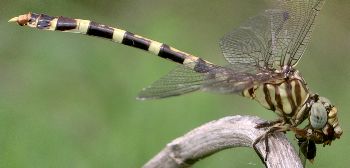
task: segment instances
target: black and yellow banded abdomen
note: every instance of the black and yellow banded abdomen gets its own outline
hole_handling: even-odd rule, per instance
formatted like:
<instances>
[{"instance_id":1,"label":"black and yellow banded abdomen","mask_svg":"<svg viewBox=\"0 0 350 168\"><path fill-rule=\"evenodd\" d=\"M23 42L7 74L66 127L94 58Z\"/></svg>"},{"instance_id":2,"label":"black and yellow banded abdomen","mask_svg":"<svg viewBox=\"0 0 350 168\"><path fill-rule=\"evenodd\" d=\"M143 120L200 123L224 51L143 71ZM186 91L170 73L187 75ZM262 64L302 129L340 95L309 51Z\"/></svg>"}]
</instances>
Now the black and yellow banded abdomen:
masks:
<instances>
[{"instance_id":1,"label":"black and yellow banded abdomen","mask_svg":"<svg viewBox=\"0 0 350 168\"><path fill-rule=\"evenodd\" d=\"M305 102L308 98L309 94L304 82L298 79L294 79L290 80L285 80L281 82L277 83L266 83L247 89L243 91L243 96L248 97L254 99L260 103L260 104L266 108L276 112L277 114L282 115L287 117L291 117L295 115Z\"/></svg>"},{"instance_id":2,"label":"black and yellow banded abdomen","mask_svg":"<svg viewBox=\"0 0 350 168\"><path fill-rule=\"evenodd\" d=\"M201 59L200 58L187 53L176 49L166 44L155 41L132 33L118 28L116 28L88 20L68 18L63 16L55 17L43 14L28 13L28 14L18 16L11 19L10 22L16 22L22 26L27 26L43 30L58 31L66 32L79 33L91 36L100 37L106 39L129 46L143 50L147 51L162 58L164 58L185 66L196 71L196 67L201 66L201 67L213 65L209 62Z\"/></svg>"}]
</instances>

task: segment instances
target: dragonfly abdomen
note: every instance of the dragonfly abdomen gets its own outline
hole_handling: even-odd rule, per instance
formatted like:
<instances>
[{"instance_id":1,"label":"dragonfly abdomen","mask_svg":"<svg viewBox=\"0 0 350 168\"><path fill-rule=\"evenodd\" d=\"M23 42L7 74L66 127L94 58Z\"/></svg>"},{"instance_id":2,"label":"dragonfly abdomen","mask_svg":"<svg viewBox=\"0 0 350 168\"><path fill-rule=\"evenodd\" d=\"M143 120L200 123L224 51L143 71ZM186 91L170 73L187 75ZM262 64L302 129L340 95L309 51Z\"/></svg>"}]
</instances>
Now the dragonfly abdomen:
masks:
<instances>
[{"instance_id":1,"label":"dragonfly abdomen","mask_svg":"<svg viewBox=\"0 0 350 168\"><path fill-rule=\"evenodd\" d=\"M309 95L309 93L303 81L296 79L286 79L275 83L264 83L245 90L243 92L243 96L248 97L254 99L267 109L274 111L278 114L289 118L295 115L305 102Z\"/></svg>"},{"instance_id":2,"label":"dragonfly abdomen","mask_svg":"<svg viewBox=\"0 0 350 168\"><path fill-rule=\"evenodd\" d=\"M198 67L197 63L203 65L203 61L206 64L212 64L207 61L202 60L197 57L169 46L169 45L152 40L132 33L121 29L112 27L92 21L88 20L76 19L64 17L63 16L57 17L50 16L43 14L28 13L30 14L21 15L10 20L12 22L16 22L22 26L27 26L43 30L58 31L75 33L79 33L92 36L100 37L106 39L129 46L143 50L147 51L162 58L164 58L180 64L183 64L188 67L195 70L195 67Z\"/></svg>"}]
</instances>

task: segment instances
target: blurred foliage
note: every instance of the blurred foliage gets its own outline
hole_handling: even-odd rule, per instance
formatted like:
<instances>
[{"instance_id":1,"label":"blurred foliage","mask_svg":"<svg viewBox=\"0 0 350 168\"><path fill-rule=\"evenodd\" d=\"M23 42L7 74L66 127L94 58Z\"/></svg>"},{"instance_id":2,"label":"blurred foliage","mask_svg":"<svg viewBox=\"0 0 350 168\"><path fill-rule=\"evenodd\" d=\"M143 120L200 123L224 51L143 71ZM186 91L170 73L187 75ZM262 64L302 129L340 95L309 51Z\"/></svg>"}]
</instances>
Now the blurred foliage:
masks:
<instances>
[{"instance_id":1,"label":"blurred foliage","mask_svg":"<svg viewBox=\"0 0 350 168\"><path fill-rule=\"evenodd\" d=\"M20 27L6 22L10 18L30 11L55 15L60 15L93 20L114 26L118 26L141 35L172 45L177 48L220 64L224 63L217 43L219 38L243 21L268 7L266 1L250 0L219 0L215 1L185 0L121 0L111 1L75 0L19 1L1 0L0 13L0 141L0 167L77 167L139 167L164 147L169 141L206 122L230 115L257 115L266 119L275 119L275 114L264 109L255 102L238 96L203 93L196 93L169 99L142 102L135 100L138 91L166 73L176 65L155 57L145 52L99 39L59 32L44 32ZM349 124L350 98L350 56L350 2L346 0L328 0L317 22L312 41L298 67L307 81L311 90L329 98L337 105L344 134L341 140L335 141L331 147L323 147L319 145L316 160L310 167L347 167L350 163L348 156L350 152ZM262 167L261 162L251 149L243 148L224 151L199 162L195 167Z\"/></svg>"}]
</instances>

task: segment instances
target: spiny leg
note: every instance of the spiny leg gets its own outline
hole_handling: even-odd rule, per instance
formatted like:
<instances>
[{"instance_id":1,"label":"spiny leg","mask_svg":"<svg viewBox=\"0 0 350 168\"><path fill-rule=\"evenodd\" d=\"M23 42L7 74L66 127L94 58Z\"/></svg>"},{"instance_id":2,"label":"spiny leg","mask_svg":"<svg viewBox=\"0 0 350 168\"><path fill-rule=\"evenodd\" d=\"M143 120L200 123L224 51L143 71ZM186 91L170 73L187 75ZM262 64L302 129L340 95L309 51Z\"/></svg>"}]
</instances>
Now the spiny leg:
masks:
<instances>
[{"instance_id":1,"label":"spiny leg","mask_svg":"<svg viewBox=\"0 0 350 168\"><path fill-rule=\"evenodd\" d=\"M270 151L268 143L268 139L269 135L270 135L277 132L283 132L288 131L290 126L288 124L284 124L283 120L280 120L272 122L268 122L262 123L265 125L263 126L268 125L264 123L268 123L270 124L274 123L274 125L269 128L265 133L261 135L254 141L252 145L255 151L258 153L257 146L256 148L257 143L258 143L262 140L264 140L266 153L264 161L268 160L267 159L267 157ZM259 157L262 159L264 159L261 156ZM256 125L259 126L261 125Z\"/></svg>"},{"instance_id":2,"label":"spiny leg","mask_svg":"<svg viewBox=\"0 0 350 168\"><path fill-rule=\"evenodd\" d=\"M279 118L279 119L272 121L266 121L258 124L254 127L258 129L263 128L271 127L279 123L283 123L284 122L283 118Z\"/></svg>"},{"instance_id":3,"label":"spiny leg","mask_svg":"<svg viewBox=\"0 0 350 168\"><path fill-rule=\"evenodd\" d=\"M265 162L267 159L268 154L270 151L268 144L268 136L273 133L277 131L278 129L279 131L279 127L271 127L270 129L263 134L261 135L257 138L256 139L253 143L252 145L254 149L257 152L255 153L259 153L257 148L256 145L262 140L264 140L265 145L265 149L266 153L265 158L261 157Z\"/></svg>"}]
</instances>

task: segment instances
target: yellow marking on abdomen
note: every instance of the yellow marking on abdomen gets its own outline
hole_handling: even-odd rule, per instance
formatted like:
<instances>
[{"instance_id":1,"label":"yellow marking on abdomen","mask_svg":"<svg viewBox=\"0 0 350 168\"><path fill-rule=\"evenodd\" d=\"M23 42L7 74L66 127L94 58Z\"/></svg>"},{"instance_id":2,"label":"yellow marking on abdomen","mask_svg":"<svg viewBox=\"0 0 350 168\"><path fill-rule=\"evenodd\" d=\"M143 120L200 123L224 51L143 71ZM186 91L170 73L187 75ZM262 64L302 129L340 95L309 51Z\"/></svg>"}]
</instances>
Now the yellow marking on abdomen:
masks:
<instances>
[{"instance_id":1,"label":"yellow marking on abdomen","mask_svg":"<svg viewBox=\"0 0 350 168\"><path fill-rule=\"evenodd\" d=\"M56 30L57 23L58 19L56 18L51 21L50 22L50 27L46 30L51 30L52 31Z\"/></svg>"},{"instance_id":2,"label":"yellow marking on abdomen","mask_svg":"<svg viewBox=\"0 0 350 168\"><path fill-rule=\"evenodd\" d=\"M122 43L122 42L124 38L124 36L126 32L125 30L118 29L114 28L113 37L112 41L114 42L121 43Z\"/></svg>"},{"instance_id":3,"label":"yellow marking on abdomen","mask_svg":"<svg viewBox=\"0 0 350 168\"><path fill-rule=\"evenodd\" d=\"M197 62L199 59L198 57L190 56L187 55L187 56L184 61L183 64L184 65L187 67L190 67L188 68L194 69L197 63Z\"/></svg>"},{"instance_id":4,"label":"yellow marking on abdomen","mask_svg":"<svg viewBox=\"0 0 350 168\"><path fill-rule=\"evenodd\" d=\"M89 26L91 21L89 20L76 19L77 23L77 26L76 30L72 30L71 32L77 32L85 34L87 33Z\"/></svg>"},{"instance_id":5,"label":"yellow marking on abdomen","mask_svg":"<svg viewBox=\"0 0 350 168\"><path fill-rule=\"evenodd\" d=\"M149 47L148 51L156 55L158 55L160 51L162 45L163 44L156 41L151 41L150 47Z\"/></svg>"}]
</instances>

